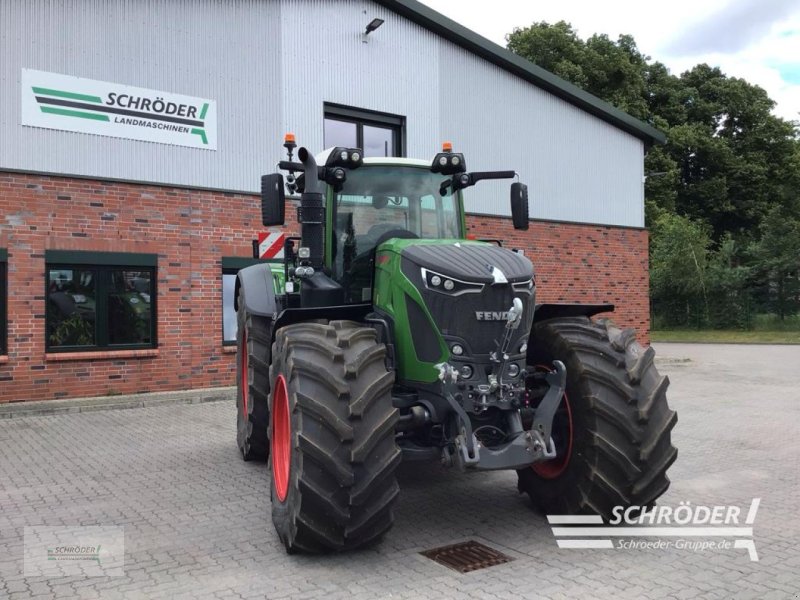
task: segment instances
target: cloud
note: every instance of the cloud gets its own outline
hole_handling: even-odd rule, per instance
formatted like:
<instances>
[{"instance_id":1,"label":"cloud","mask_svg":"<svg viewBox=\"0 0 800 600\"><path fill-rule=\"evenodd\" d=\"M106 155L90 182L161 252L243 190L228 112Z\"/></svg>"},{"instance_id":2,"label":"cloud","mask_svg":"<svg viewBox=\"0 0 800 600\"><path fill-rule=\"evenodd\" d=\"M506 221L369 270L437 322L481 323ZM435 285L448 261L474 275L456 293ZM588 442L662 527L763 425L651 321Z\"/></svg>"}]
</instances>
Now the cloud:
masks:
<instances>
[{"instance_id":1,"label":"cloud","mask_svg":"<svg viewBox=\"0 0 800 600\"><path fill-rule=\"evenodd\" d=\"M674 56L687 56L705 53L716 53L729 54L738 52L767 36L775 23L798 10L798 0L731 0L726 6L691 26L664 46L664 51Z\"/></svg>"}]
</instances>

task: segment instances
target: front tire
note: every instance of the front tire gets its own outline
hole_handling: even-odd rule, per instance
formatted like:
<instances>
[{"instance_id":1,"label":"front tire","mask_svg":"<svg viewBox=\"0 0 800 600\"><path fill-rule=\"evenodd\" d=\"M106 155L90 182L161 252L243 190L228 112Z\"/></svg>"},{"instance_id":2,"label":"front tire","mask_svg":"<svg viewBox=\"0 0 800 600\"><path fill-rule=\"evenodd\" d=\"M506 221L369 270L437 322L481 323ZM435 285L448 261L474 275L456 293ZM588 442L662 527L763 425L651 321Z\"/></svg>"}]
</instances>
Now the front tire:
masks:
<instances>
[{"instance_id":1,"label":"front tire","mask_svg":"<svg viewBox=\"0 0 800 600\"><path fill-rule=\"evenodd\" d=\"M273 349L271 412L272 518L278 535L288 552L304 551L313 553L353 549L379 539L394 523L393 507L400 490L394 474L402 456L394 440L398 414L391 402L391 391L395 375L385 367L385 345L377 343L375 329L346 321L333 321L328 324L304 323L289 325L278 331Z\"/></svg>"},{"instance_id":2,"label":"front tire","mask_svg":"<svg viewBox=\"0 0 800 600\"><path fill-rule=\"evenodd\" d=\"M607 320L594 322L585 317L552 319L534 325L529 345L528 363L534 368L552 364L553 359L563 360L567 369L567 385L565 397L554 421L553 438L569 453L564 462L564 453L551 461L518 470L518 489L529 495L535 505L548 514L599 514L608 519L614 506L649 506L666 491L670 483L666 472L677 456L677 450L671 443L671 431L677 421L677 414L668 407L666 396L669 378L660 376L654 365L654 349L640 347L632 329L620 330ZM565 422L570 430L563 430Z\"/></svg>"},{"instance_id":3,"label":"front tire","mask_svg":"<svg viewBox=\"0 0 800 600\"><path fill-rule=\"evenodd\" d=\"M269 319L251 314L246 310L242 288L239 292L237 319L237 436L237 444L244 460L266 460L269 452L268 429L269 425L268 399L270 390L269 368L271 331Z\"/></svg>"}]
</instances>

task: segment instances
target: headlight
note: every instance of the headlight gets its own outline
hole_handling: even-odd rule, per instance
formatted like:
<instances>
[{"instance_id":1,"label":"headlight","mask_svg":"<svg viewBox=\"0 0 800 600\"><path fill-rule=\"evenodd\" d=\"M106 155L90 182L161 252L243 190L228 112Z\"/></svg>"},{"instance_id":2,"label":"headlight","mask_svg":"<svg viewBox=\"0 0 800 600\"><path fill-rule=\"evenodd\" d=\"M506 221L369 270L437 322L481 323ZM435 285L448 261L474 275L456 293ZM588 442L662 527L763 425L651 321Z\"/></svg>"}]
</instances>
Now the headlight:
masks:
<instances>
[{"instance_id":1,"label":"headlight","mask_svg":"<svg viewBox=\"0 0 800 600\"><path fill-rule=\"evenodd\" d=\"M431 164L431 171L434 173L440 173L444 175L453 175L459 173L464 173L466 170L465 160L463 154L459 153L454 153L450 151L446 151L436 154Z\"/></svg>"},{"instance_id":2,"label":"headlight","mask_svg":"<svg viewBox=\"0 0 800 600\"><path fill-rule=\"evenodd\" d=\"M458 344L454 344L451 348L452 353L455 355L459 356L463 354L463 348L462 346Z\"/></svg>"},{"instance_id":3,"label":"headlight","mask_svg":"<svg viewBox=\"0 0 800 600\"><path fill-rule=\"evenodd\" d=\"M520 368L517 364L513 363L509 365L508 364L507 371L509 376L513 378L518 376L520 372Z\"/></svg>"},{"instance_id":4,"label":"headlight","mask_svg":"<svg viewBox=\"0 0 800 600\"><path fill-rule=\"evenodd\" d=\"M458 295L471 292L479 292L483 290L485 284L465 282L458 280L421 268L421 276L425 286L429 289L440 293L444 293L450 295Z\"/></svg>"},{"instance_id":5,"label":"headlight","mask_svg":"<svg viewBox=\"0 0 800 600\"><path fill-rule=\"evenodd\" d=\"M336 147L330 153L324 165L330 169L337 167L352 169L360 168L362 158L361 149L355 148Z\"/></svg>"},{"instance_id":6,"label":"headlight","mask_svg":"<svg viewBox=\"0 0 800 600\"><path fill-rule=\"evenodd\" d=\"M460 369L460 376L464 379L468 379L472 377L473 373L473 368L469 365L463 365Z\"/></svg>"}]
</instances>

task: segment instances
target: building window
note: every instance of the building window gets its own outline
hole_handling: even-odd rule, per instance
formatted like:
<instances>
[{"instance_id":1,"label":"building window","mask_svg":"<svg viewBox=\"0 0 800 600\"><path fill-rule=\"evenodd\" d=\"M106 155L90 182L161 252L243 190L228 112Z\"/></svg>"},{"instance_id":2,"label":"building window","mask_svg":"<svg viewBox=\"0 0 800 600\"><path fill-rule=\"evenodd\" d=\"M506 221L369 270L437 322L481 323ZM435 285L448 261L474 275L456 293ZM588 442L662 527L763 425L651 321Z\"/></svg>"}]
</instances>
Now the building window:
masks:
<instances>
[{"instance_id":1,"label":"building window","mask_svg":"<svg viewBox=\"0 0 800 600\"><path fill-rule=\"evenodd\" d=\"M223 317L222 321L223 329L223 345L232 345L236 344L238 326L237 315L234 306L234 298L236 277L240 269L257 264L267 262L278 263L283 267L283 260L267 260L238 257L222 257L222 285ZM277 289L283 290L283 275L273 277Z\"/></svg>"},{"instance_id":2,"label":"building window","mask_svg":"<svg viewBox=\"0 0 800 600\"><path fill-rule=\"evenodd\" d=\"M4 355L8 353L7 338L7 258L7 251L4 249L0 249L0 355Z\"/></svg>"},{"instance_id":3,"label":"building window","mask_svg":"<svg viewBox=\"0 0 800 600\"><path fill-rule=\"evenodd\" d=\"M324 147L328 148L337 146L362 148L365 157L395 157L404 155L404 139L405 117L358 109L326 103L324 107Z\"/></svg>"},{"instance_id":4,"label":"building window","mask_svg":"<svg viewBox=\"0 0 800 600\"><path fill-rule=\"evenodd\" d=\"M49 351L149 348L156 348L156 254L103 253L71 251L46 251L46 346Z\"/></svg>"}]
</instances>

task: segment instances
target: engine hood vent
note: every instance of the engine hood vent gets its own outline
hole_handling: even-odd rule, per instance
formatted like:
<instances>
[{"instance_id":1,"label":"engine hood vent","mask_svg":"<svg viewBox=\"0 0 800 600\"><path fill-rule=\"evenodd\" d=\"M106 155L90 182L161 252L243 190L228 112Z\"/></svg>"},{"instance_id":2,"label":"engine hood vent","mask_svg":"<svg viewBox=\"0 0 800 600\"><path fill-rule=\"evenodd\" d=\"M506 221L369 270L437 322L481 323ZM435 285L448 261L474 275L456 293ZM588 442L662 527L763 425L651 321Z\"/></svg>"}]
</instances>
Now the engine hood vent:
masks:
<instances>
[{"instance_id":1,"label":"engine hood vent","mask_svg":"<svg viewBox=\"0 0 800 600\"><path fill-rule=\"evenodd\" d=\"M517 253L491 244L460 243L442 244L422 244L406 246L402 251L402 256L416 265L449 277L463 281L489 284L498 283L517 283L530 280L533 276L533 266L527 258Z\"/></svg>"}]
</instances>

